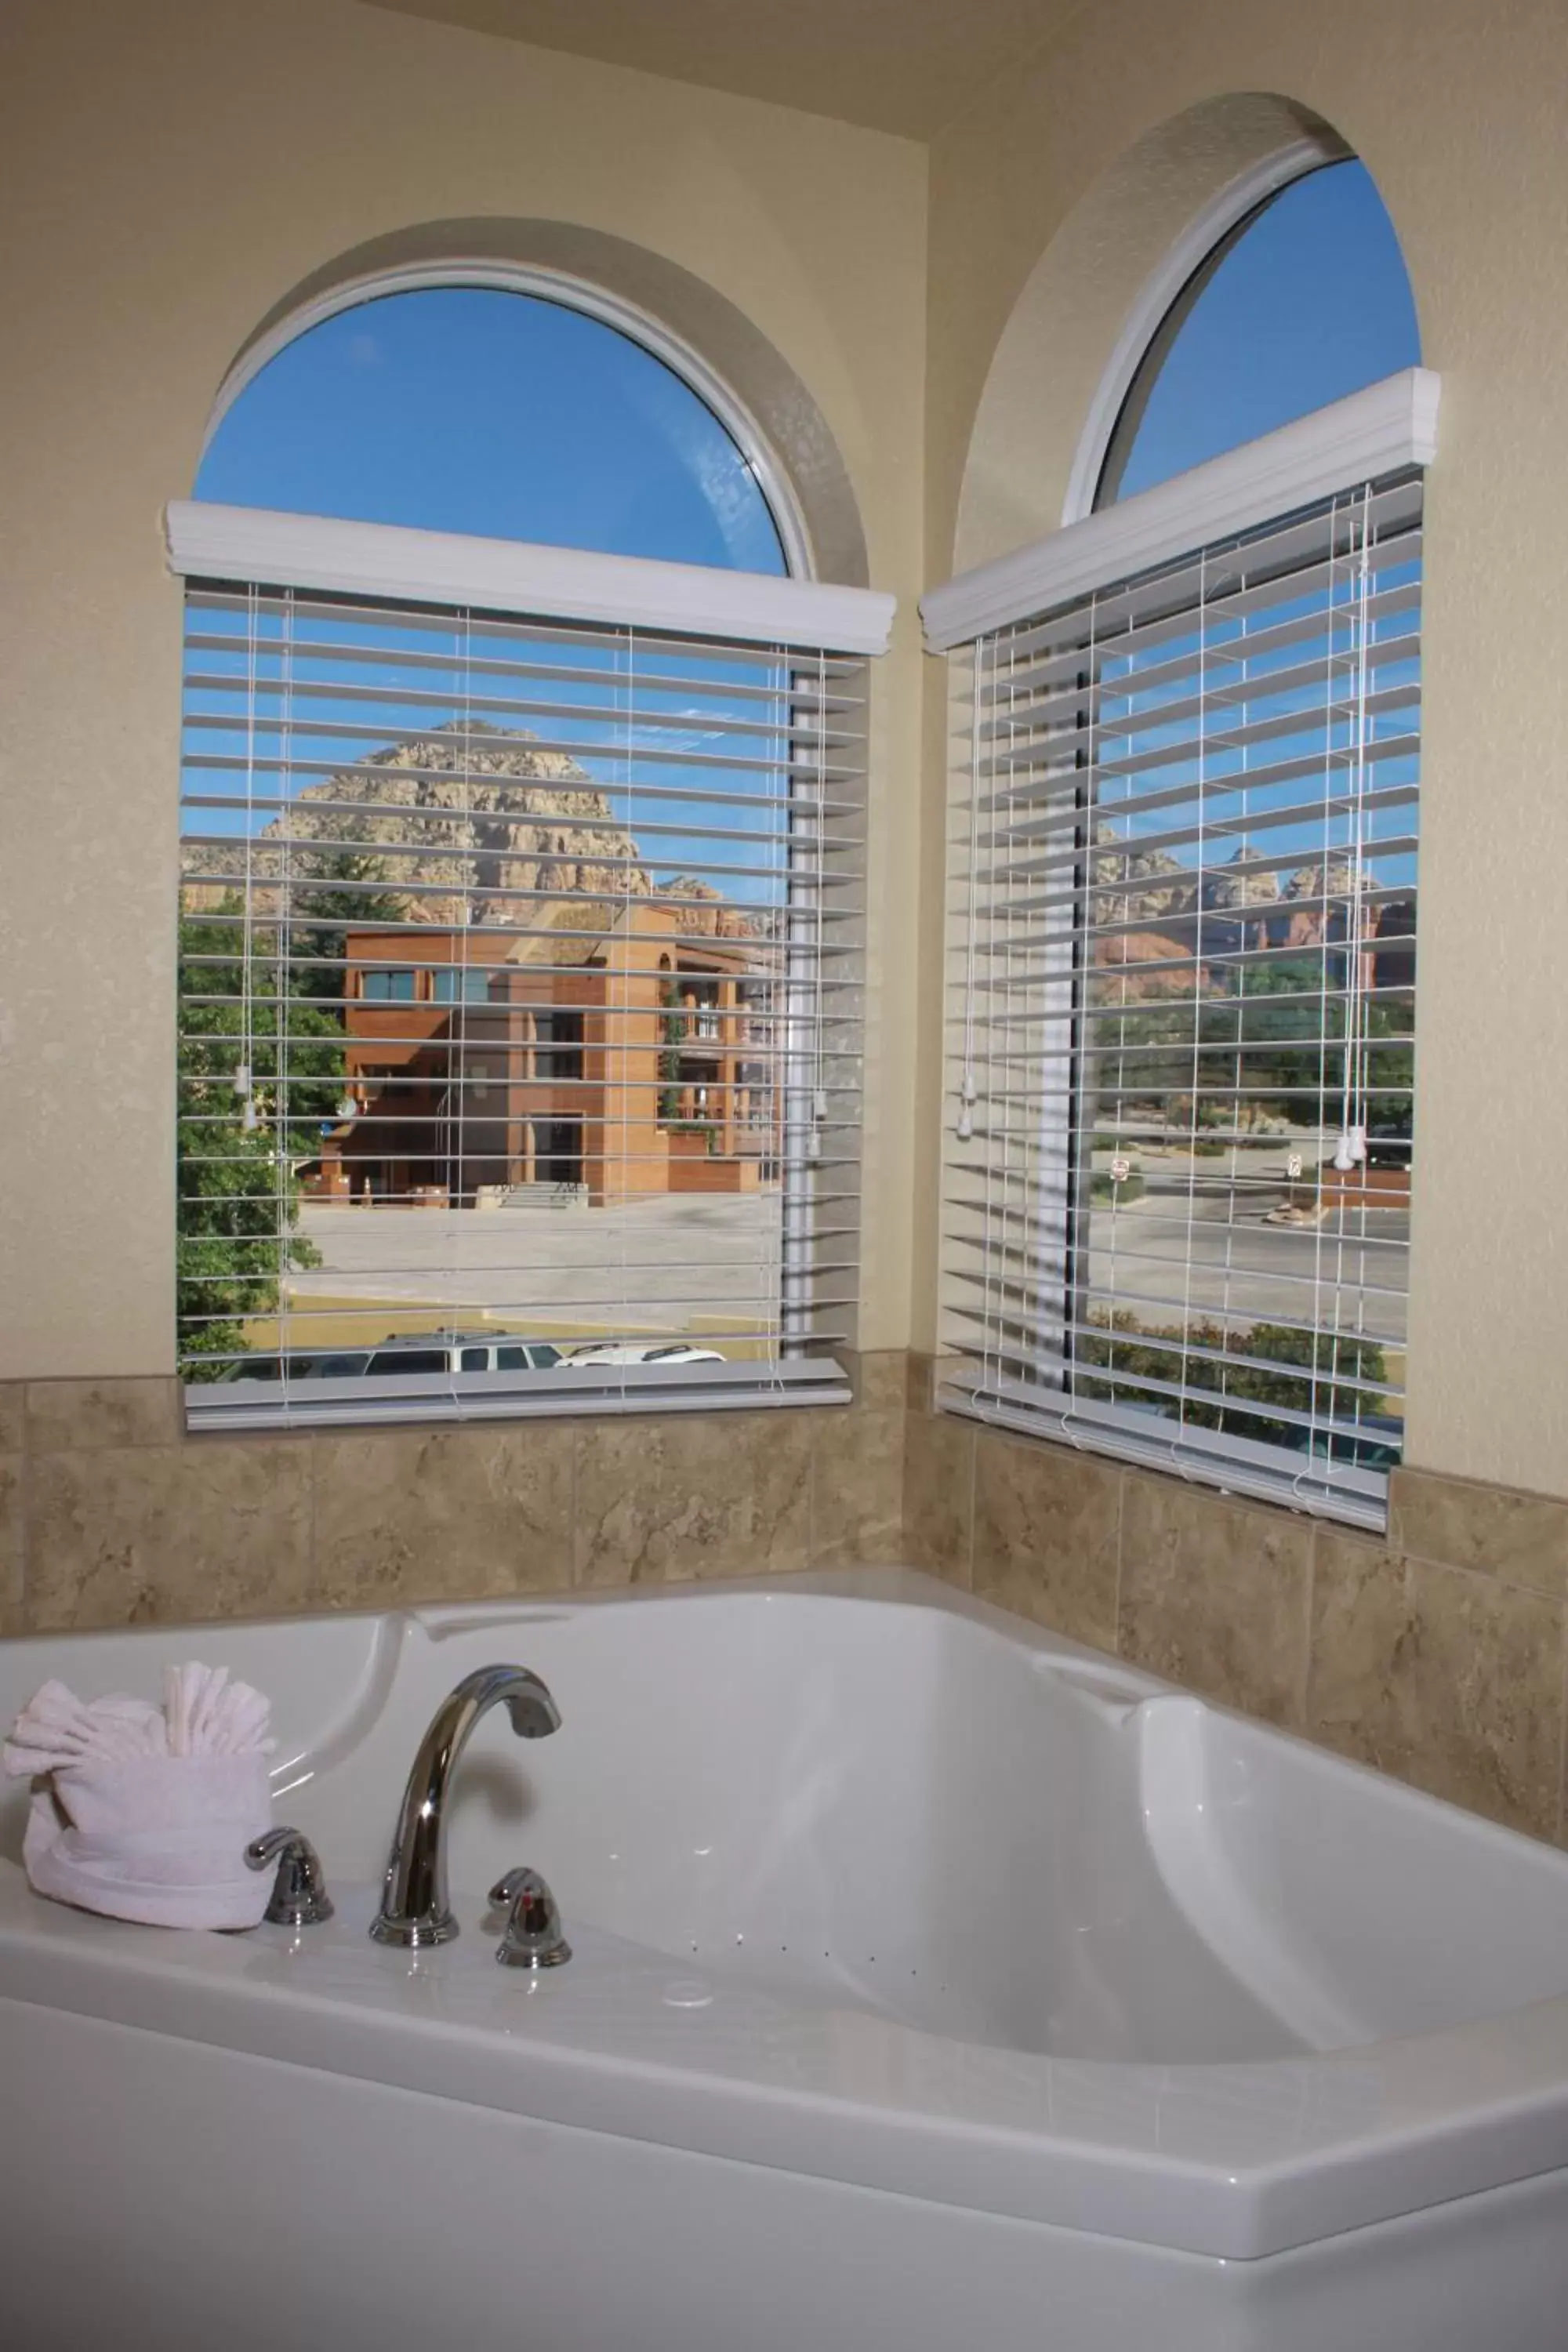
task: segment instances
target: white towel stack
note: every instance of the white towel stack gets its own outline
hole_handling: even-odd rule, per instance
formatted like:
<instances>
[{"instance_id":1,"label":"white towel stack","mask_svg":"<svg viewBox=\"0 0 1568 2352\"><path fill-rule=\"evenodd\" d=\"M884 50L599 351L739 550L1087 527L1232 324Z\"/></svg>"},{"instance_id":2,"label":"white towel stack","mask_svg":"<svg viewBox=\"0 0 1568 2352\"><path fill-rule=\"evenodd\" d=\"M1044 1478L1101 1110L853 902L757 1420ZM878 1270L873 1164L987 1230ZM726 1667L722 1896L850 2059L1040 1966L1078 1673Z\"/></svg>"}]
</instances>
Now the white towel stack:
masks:
<instances>
[{"instance_id":1,"label":"white towel stack","mask_svg":"<svg viewBox=\"0 0 1568 2352\"><path fill-rule=\"evenodd\" d=\"M243 1848L270 1825L268 1703L247 1684L230 1682L226 1669L193 1664L165 1669L163 1708L120 1694L84 1703L58 1680L46 1683L23 1709L3 1748L6 1774L36 1779L23 1854L31 1885L41 1894L109 1916L146 1924L194 1928L246 1928L258 1924L271 1892L268 1876L247 1869Z\"/></svg>"}]
</instances>

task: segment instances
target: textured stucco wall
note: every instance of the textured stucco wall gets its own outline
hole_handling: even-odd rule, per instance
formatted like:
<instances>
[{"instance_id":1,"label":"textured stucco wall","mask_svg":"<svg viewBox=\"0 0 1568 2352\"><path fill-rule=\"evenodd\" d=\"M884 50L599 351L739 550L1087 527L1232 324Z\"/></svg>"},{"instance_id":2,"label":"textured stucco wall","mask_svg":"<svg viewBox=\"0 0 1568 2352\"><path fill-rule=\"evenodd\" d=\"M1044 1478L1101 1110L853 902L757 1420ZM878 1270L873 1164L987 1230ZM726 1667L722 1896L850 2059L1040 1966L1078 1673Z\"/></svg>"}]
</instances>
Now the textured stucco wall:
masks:
<instances>
[{"instance_id":1,"label":"textured stucco wall","mask_svg":"<svg viewBox=\"0 0 1568 2352\"><path fill-rule=\"evenodd\" d=\"M902 646L878 678L871 963L883 1002L908 1000L915 943L895 910L910 894L915 828L898 821L897 783L916 774L915 600L920 589L925 150L891 137L331 0L8 0L0 20L0 174L4 174L5 350L0 384L0 1377L165 1373L173 1367L173 1011L180 599L161 562L160 508L190 488L212 399L237 352L273 307L339 254L434 219L557 219L631 241L701 280L742 310L812 394L841 453L861 512L873 581L904 600ZM868 1224L863 1346L900 1343L907 1327L912 1034L878 1021L868 1151L877 1215Z\"/></svg>"},{"instance_id":2,"label":"textured stucco wall","mask_svg":"<svg viewBox=\"0 0 1568 2352\"><path fill-rule=\"evenodd\" d=\"M1568 997L1561 987L1568 802L1567 572L1568 489L1555 386L1568 361L1568 173L1563 170L1563 92L1568 86L1568 13L1557 0L1114 0L1073 14L1030 69L1007 76L934 143L931 164L926 532L931 576L994 553L1058 521L1083 415L1127 310L1163 247L1247 156L1300 116L1321 118L1365 159L1389 205L1412 273L1426 361L1444 376L1441 451L1429 489L1418 1129L1408 1421L1413 1462L1431 1469L1564 1495L1568 1234L1557 1215L1557 1171L1568 1150ZM922 978L915 1343L928 1345L933 1313L940 1069L935 974ZM933 927L940 900L941 727L933 695L928 711L922 925ZM1033 402L1006 363L1022 345L1033 360Z\"/></svg>"},{"instance_id":3,"label":"textured stucco wall","mask_svg":"<svg viewBox=\"0 0 1568 2352\"><path fill-rule=\"evenodd\" d=\"M1559 1337L1568 1327L1568 1251L1554 1213L1568 1094L1557 1082L1568 1009L1556 982L1568 796L1561 793L1568 476L1556 453L1555 368L1568 335L1568 176L1561 162L1568 16L1560 1L1116 0L1068 8L1034 66L1009 73L935 143L926 151L875 133L331 0L11 0L0 21L6 347L0 394L0 1378L162 1373L172 1364L172 1009L179 595L161 567L158 509L189 485L211 396L257 322L336 255L436 218L555 218L631 240L700 278L747 315L810 389L843 456L865 523L872 580L906 599L901 648L878 682L866 1347L931 1339L940 1034L939 927L942 721L938 666L918 685L911 602L953 562L962 495L965 562L1055 521L1087 403L1129 305L1162 249L1234 164L1315 116L1366 158L1405 240L1428 360L1445 377L1442 457L1431 481L1419 1171L1409 1380L1412 1458L1425 1468L1568 1494ZM964 486L986 381L1030 283L1008 345L1030 365L998 378ZM923 709L923 814L914 803Z\"/></svg>"}]
</instances>

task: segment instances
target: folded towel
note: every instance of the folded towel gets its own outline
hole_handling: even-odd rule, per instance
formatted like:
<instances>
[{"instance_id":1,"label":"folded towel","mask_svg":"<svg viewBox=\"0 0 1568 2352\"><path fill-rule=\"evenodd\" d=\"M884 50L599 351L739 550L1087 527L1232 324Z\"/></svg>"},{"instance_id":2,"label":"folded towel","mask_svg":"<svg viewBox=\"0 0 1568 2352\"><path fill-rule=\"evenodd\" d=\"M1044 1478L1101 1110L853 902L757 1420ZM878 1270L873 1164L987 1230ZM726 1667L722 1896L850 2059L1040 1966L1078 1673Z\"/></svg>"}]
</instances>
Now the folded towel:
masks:
<instances>
[{"instance_id":1,"label":"folded towel","mask_svg":"<svg viewBox=\"0 0 1568 2352\"><path fill-rule=\"evenodd\" d=\"M239 1757L148 1757L113 1764L89 1763L57 1772L35 1792L23 1845L28 1880L40 1894L117 1918L154 1926L209 1929L244 1929L260 1923L271 1893L270 1876L247 1868L244 1849L272 1824L267 1759L256 1753Z\"/></svg>"},{"instance_id":2,"label":"folded towel","mask_svg":"<svg viewBox=\"0 0 1568 2352\"><path fill-rule=\"evenodd\" d=\"M110 1761L168 1752L163 1712L148 1702L116 1694L85 1705L63 1684L51 1680L41 1686L20 1714L4 1747L4 1769L13 1777L37 1774L91 1760Z\"/></svg>"},{"instance_id":3,"label":"folded towel","mask_svg":"<svg viewBox=\"0 0 1568 2352\"><path fill-rule=\"evenodd\" d=\"M226 1668L190 1664L166 1667L164 1711L168 1753L174 1757L271 1752L275 1743L265 1737L269 1717L269 1704L260 1694L243 1683L229 1684Z\"/></svg>"},{"instance_id":4,"label":"folded towel","mask_svg":"<svg viewBox=\"0 0 1568 2352\"><path fill-rule=\"evenodd\" d=\"M164 1709L119 1696L83 1704L60 1683L46 1683L19 1717L3 1750L6 1773L37 1778L23 1849L29 1880L37 1892L105 1915L146 1924L194 1928L245 1928L259 1923L271 1892L268 1878L246 1867L244 1848L270 1825L268 1703L245 1684L229 1684L226 1670L190 1664L166 1672Z\"/></svg>"}]
</instances>

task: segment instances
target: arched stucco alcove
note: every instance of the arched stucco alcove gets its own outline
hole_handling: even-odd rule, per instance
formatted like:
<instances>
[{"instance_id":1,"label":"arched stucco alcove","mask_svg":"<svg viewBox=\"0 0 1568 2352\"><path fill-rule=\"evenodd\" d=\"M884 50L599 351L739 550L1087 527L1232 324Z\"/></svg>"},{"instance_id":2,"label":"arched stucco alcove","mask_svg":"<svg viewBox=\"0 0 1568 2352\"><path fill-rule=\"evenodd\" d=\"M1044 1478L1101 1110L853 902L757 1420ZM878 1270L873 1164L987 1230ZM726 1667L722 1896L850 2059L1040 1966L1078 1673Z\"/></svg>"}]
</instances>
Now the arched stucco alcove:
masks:
<instances>
[{"instance_id":1,"label":"arched stucco alcove","mask_svg":"<svg viewBox=\"0 0 1568 2352\"><path fill-rule=\"evenodd\" d=\"M961 572L1040 537L1089 508L1097 454L1142 352L1191 267L1246 211L1298 173L1352 152L1331 127L1289 99L1266 93L1237 93L1209 100L1145 134L1100 173L1071 208L1020 289L995 349L975 415L958 499L951 569Z\"/></svg>"},{"instance_id":2,"label":"arched stucco alcove","mask_svg":"<svg viewBox=\"0 0 1568 2352\"><path fill-rule=\"evenodd\" d=\"M256 326L227 373L213 410L214 425L268 359L297 333L361 299L418 284L483 283L572 300L597 297L600 314L635 337L640 333L714 404L773 480L786 537L797 539L800 568L821 580L858 586L869 583L866 533L844 459L816 400L783 355L738 307L695 274L634 242L575 224L545 219L435 221L391 233L341 254L293 288Z\"/></svg>"}]
</instances>

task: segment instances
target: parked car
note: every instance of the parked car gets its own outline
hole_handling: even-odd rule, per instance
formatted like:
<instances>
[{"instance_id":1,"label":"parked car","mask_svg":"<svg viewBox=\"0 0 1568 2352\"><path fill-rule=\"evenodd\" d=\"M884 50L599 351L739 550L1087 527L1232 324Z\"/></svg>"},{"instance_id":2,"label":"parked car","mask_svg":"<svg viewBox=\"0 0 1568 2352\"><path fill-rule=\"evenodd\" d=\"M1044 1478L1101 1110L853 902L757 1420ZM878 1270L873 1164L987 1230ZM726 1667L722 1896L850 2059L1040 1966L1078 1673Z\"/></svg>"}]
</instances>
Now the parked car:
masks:
<instances>
[{"instance_id":1,"label":"parked car","mask_svg":"<svg viewBox=\"0 0 1568 2352\"><path fill-rule=\"evenodd\" d=\"M553 1344L490 1332L402 1335L391 1338L371 1355L367 1367L369 1375L447 1374L546 1370L563 1360L563 1351Z\"/></svg>"},{"instance_id":2,"label":"parked car","mask_svg":"<svg viewBox=\"0 0 1568 2352\"><path fill-rule=\"evenodd\" d=\"M314 1350L292 1349L268 1355L255 1353L226 1364L217 1377L224 1381L279 1381L286 1377L291 1381L320 1379L356 1377L367 1371L371 1350L321 1352Z\"/></svg>"},{"instance_id":3,"label":"parked car","mask_svg":"<svg viewBox=\"0 0 1568 2352\"><path fill-rule=\"evenodd\" d=\"M355 1350L325 1351L295 1349L239 1359L224 1369L222 1380L307 1381L310 1380L547 1370L563 1360L563 1351L552 1344L489 1331L478 1333L391 1335L376 1347Z\"/></svg>"},{"instance_id":4,"label":"parked car","mask_svg":"<svg viewBox=\"0 0 1568 2352\"><path fill-rule=\"evenodd\" d=\"M725 1361L720 1350L677 1344L649 1346L635 1345L592 1346L570 1350L564 1360L569 1366L609 1366Z\"/></svg>"}]
</instances>

